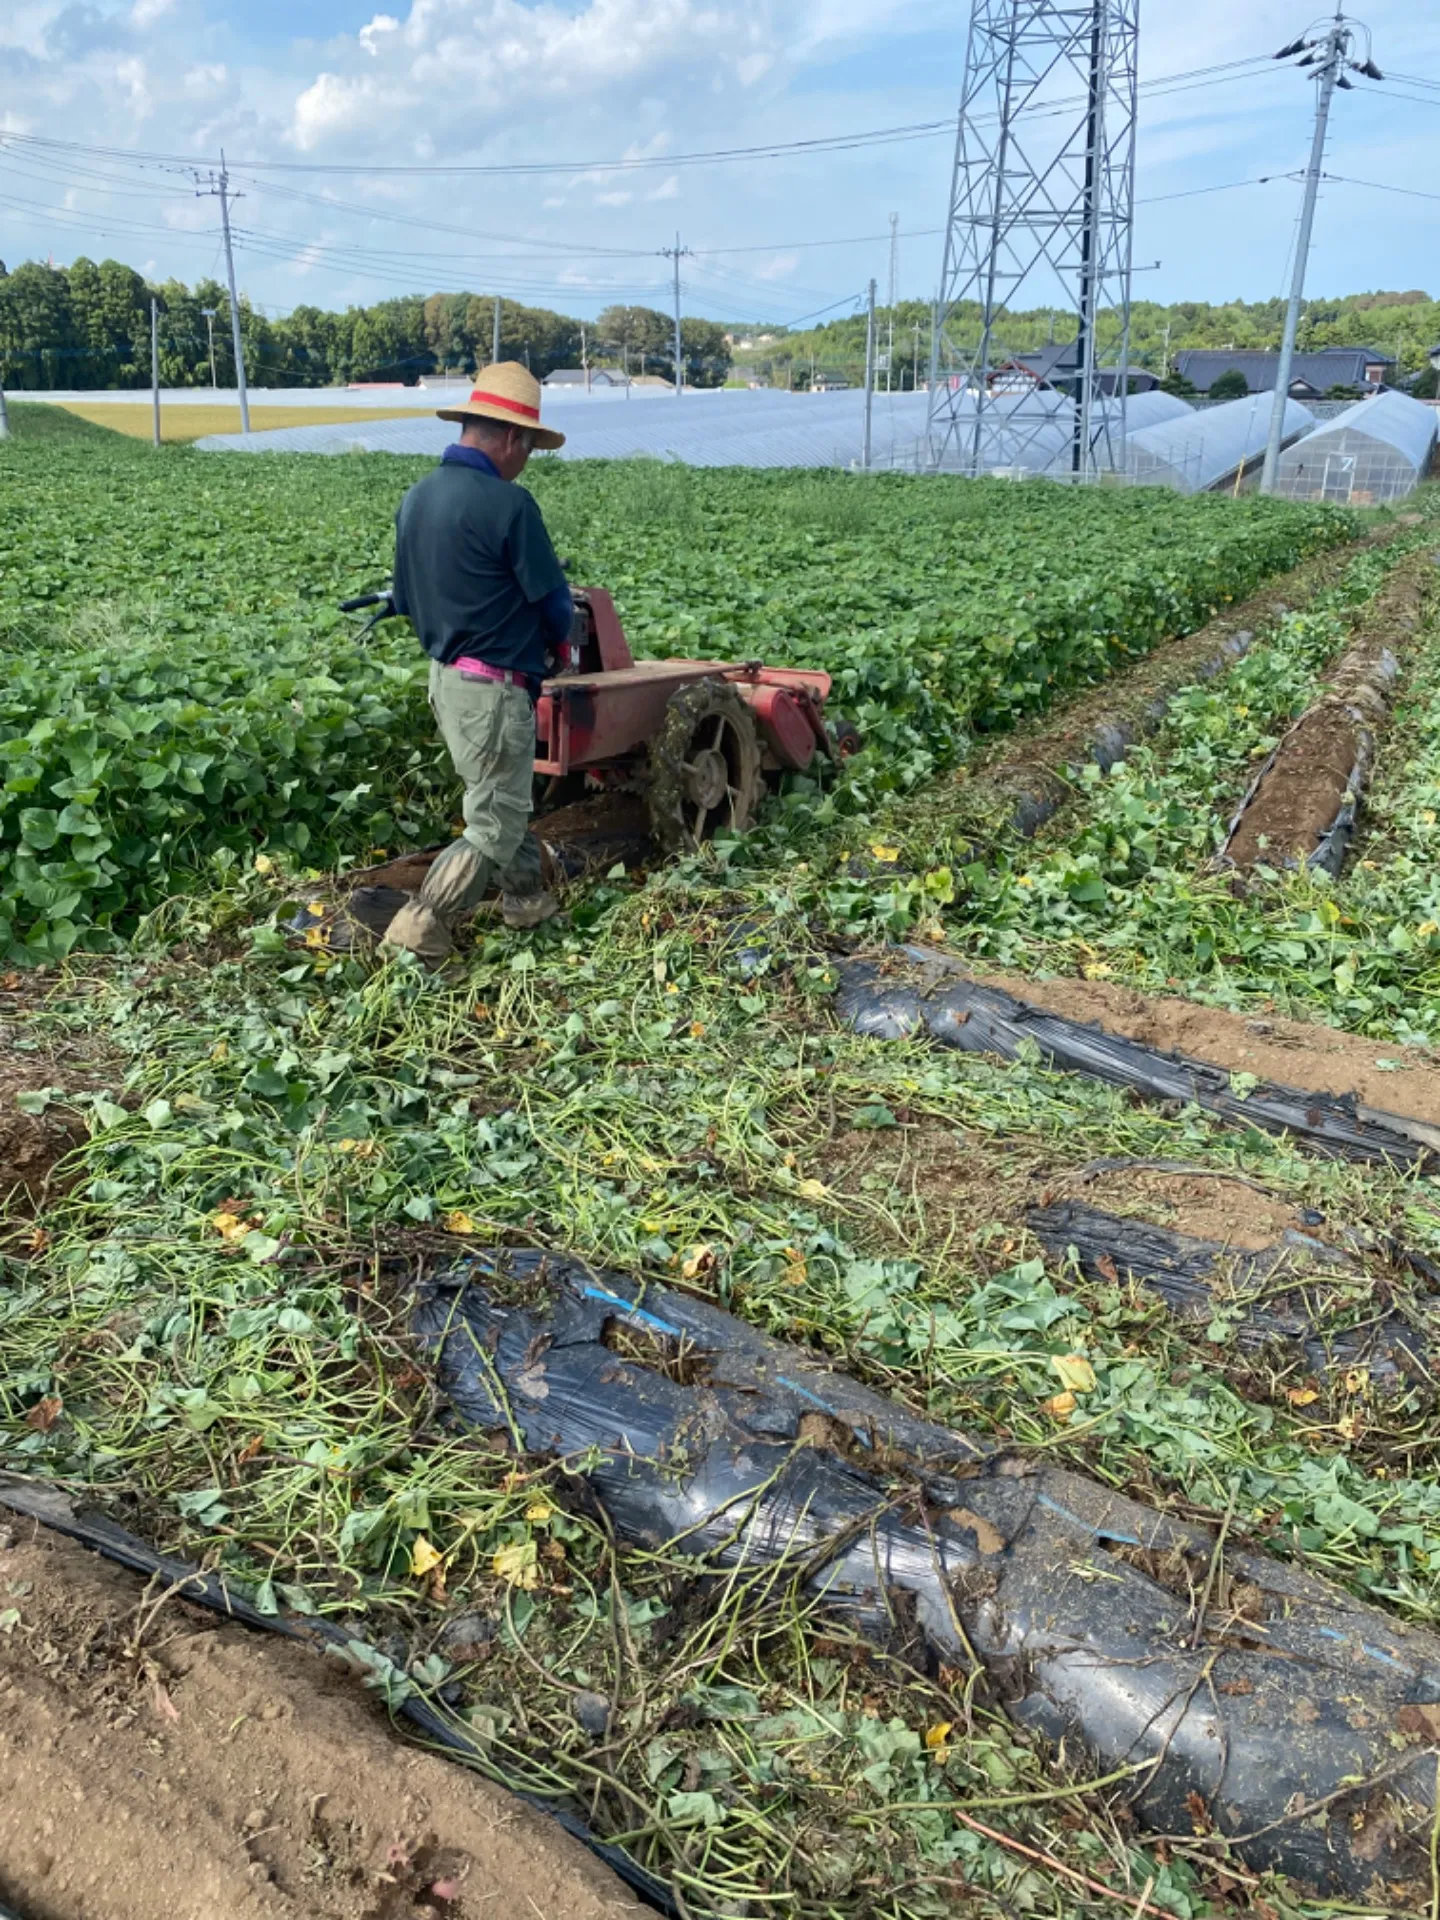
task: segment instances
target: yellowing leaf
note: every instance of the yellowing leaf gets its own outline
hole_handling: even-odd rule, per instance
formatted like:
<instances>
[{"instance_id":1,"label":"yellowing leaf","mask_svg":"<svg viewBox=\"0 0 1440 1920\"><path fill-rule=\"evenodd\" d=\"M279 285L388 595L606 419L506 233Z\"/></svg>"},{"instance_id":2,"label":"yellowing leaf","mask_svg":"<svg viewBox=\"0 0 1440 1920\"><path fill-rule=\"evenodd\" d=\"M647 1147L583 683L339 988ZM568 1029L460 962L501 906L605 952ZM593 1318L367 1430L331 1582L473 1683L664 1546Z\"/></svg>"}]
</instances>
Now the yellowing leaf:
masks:
<instances>
[{"instance_id":1,"label":"yellowing leaf","mask_svg":"<svg viewBox=\"0 0 1440 1920\"><path fill-rule=\"evenodd\" d=\"M939 1722L927 1729L924 1738L926 1747L932 1751L944 1748L953 1729L953 1722Z\"/></svg>"},{"instance_id":2,"label":"yellowing leaf","mask_svg":"<svg viewBox=\"0 0 1440 1920\"><path fill-rule=\"evenodd\" d=\"M700 1244L690 1247L682 1257L680 1270L683 1278L691 1281L714 1266L715 1256L713 1249L707 1245Z\"/></svg>"},{"instance_id":3,"label":"yellowing leaf","mask_svg":"<svg viewBox=\"0 0 1440 1920\"><path fill-rule=\"evenodd\" d=\"M223 1211L213 1215L211 1223L217 1232L225 1239L232 1242L243 1239L250 1230L250 1223L231 1212Z\"/></svg>"},{"instance_id":4,"label":"yellowing leaf","mask_svg":"<svg viewBox=\"0 0 1440 1920\"><path fill-rule=\"evenodd\" d=\"M473 1235L478 1231L476 1223L468 1213L462 1210L454 1210L444 1215L442 1225L447 1232L460 1235Z\"/></svg>"},{"instance_id":5,"label":"yellowing leaf","mask_svg":"<svg viewBox=\"0 0 1440 1920\"><path fill-rule=\"evenodd\" d=\"M1083 1354L1073 1353L1061 1356L1051 1356L1051 1365L1059 1377L1064 1387L1075 1393L1092 1392L1096 1383L1095 1373L1091 1364Z\"/></svg>"},{"instance_id":6,"label":"yellowing leaf","mask_svg":"<svg viewBox=\"0 0 1440 1920\"><path fill-rule=\"evenodd\" d=\"M1348 1369L1343 1379L1345 1391L1350 1394L1361 1394L1368 1388L1370 1375L1368 1368L1361 1366Z\"/></svg>"},{"instance_id":7,"label":"yellowing leaf","mask_svg":"<svg viewBox=\"0 0 1440 1920\"><path fill-rule=\"evenodd\" d=\"M1303 1407L1314 1403L1319 1397L1318 1390L1313 1387L1299 1387L1287 1389L1286 1398L1294 1406Z\"/></svg>"},{"instance_id":8,"label":"yellowing leaf","mask_svg":"<svg viewBox=\"0 0 1440 1920\"><path fill-rule=\"evenodd\" d=\"M410 1562L410 1573L416 1577L422 1577L441 1564L443 1556L424 1534L418 1536L413 1544Z\"/></svg>"},{"instance_id":9,"label":"yellowing leaf","mask_svg":"<svg viewBox=\"0 0 1440 1920\"><path fill-rule=\"evenodd\" d=\"M274 862L270 857L264 854L258 854L254 862L254 870L261 875L268 875L274 871Z\"/></svg>"},{"instance_id":10,"label":"yellowing leaf","mask_svg":"<svg viewBox=\"0 0 1440 1920\"><path fill-rule=\"evenodd\" d=\"M1418 937L1428 937L1440 932L1440 924L1432 919L1427 919L1419 924L1415 930Z\"/></svg>"},{"instance_id":11,"label":"yellowing leaf","mask_svg":"<svg viewBox=\"0 0 1440 1920\"><path fill-rule=\"evenodd\" d=\"M806 1282L808 1270L806 1259L800 1251L794 1248L786 1248L785 1253L785 1265L783 1277L787 1284L798 1286Z\"/></svg>"},{"instance_id":12,"label":"yellowing leaf","mask_svg":"<svg viewBox=\"0 0 1440 1920\"><path fill-rule=\"evenodd\" d=\"M321 949L327 948L329 944L329 935L328 930L320 927L312 927L306 931L304 938L306 946L310 948Z\"/></svg>"},{"instance_id":13,"label":"yellowing leaf","mask_svg":"<svg viewBox=\"0 0 1440 1920\"><path fill-rule=\"evenodd\" d=\"M877 842L870 844L869 849L872 856L878 861L886 863L892 863L898 860L900 851L898 847Z\"/></svg>"},{"instance_id":14,"label":"yellowing leaf","mask_svg":"<svg viewBox=\"0 0 1440 1920\"><path fill-rule=\"evenodd\" d=\"M704 1023L697 1021L690 1023L689 1030L690 1037L697 1040L704 1037L706 1030Z\"/></svg>"},{"instance_id":15,"label":"yellowing leaf","mask_svg":"<svg viewBox=\"0 0 1440 1920\"><path fill-rule=\"evenodd\" d=\"M533 1524L542 1525L547 1524L557 1511L553 1504L542 1494L537 1494L525 1508L525 1519Z\"/></svg>"},{"instance_id":16,"label":"yellowing leaf","mask_svg":"<svg viewBox=\"0 0 1440 1920\"><path fill-rule=\"evenodd\" d=\"M1077 1404L1074 1392L1066 1391L1053 1396L1042 1403L1041 1410L1058 1419L1067 1417L1075 1411Z\"/></svg>"},{"instance_id":17,"label":"yellowing leaf","mask_svg":"<svg viewBox=\"0 0 1440 1920\"><path fill-rule=\"evenodd\" d=\"M821 1201L831 1198L830 1190L819 1180L811 1178L799 1181L795 1190L798 1196L808 1200Z\"/></svg>"},{"instance_id":18,"label":"yellowing leaf","mask_svg":"<svg viewBox=\"0 0 1440 1920\"><path fill-rule=\"evenodd\" d=\"M510 1585L530 1592L539 1585L539 1574L536 1543L531 1540L505 1546L495 1553L492 1560L492 1569L495 1576Z\"/></svg>"}]
</instances>

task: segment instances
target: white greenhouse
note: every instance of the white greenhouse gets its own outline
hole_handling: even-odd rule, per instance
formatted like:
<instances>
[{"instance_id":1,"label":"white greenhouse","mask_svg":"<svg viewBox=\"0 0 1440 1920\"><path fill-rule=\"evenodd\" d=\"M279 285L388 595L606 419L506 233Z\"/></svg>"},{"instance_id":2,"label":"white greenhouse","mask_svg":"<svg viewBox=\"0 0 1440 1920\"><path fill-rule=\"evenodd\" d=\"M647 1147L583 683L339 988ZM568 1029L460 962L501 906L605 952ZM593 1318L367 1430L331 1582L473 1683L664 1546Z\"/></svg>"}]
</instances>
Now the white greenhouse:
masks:
<instances>
[{"instance_id":1,"label":"white greenhouse","mask_svg":"<svg viewBox=\"0 0 1440 1920\"><path fill-rule=\"evenodd\" d=\"M1170 486L1180 492L1193 493L1229 486L1241 487L1258 482L1270 426L1272 396L1265 392L1172 418L1133 432L1126 442L1126 474L1134 484ZM1301 402L1286 400L1282 445L1288 446L1314 427L1315 417Z\"/></svg>"},{"instance_id":2,"label":"white greenhouse","mask_svg":"<svg viewBox=\"0 0 1440 1920\"><path fill-rule=\"evenodd\" d=\"M1287 498L1370 505L1396 500L1408 494L1429 471L1437 434L1437 408L1388 389L1360 400L1287 450L1279 465L1276 491Z\"/></svg>"}]
</instances>

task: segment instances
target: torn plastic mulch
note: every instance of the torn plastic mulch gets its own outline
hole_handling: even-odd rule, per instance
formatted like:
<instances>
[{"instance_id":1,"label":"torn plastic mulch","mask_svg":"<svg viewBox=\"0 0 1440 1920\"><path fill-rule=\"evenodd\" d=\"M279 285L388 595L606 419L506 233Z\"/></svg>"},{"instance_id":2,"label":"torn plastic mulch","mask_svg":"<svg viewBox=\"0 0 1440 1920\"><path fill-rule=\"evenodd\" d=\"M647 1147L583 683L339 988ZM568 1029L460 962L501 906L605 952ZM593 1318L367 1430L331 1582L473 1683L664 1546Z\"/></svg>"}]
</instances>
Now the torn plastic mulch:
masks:
<instances>
[{"instance_id":1,"label":"torn plastic mulch","mask_svg":"<svg viewBox=\"0 0 1440 1920\"><path fill-rule=\"evenodd\" d=\"M1395 1312L1371 1313L1358 1328L1324 1330L1329 1306L1346 1279L1363 1280L1363 1272L1350 1253L1292 1227L1267 1247L1243 1250L1071 1201L1028 1210L1025 1223L1049 1252L1062 1258L1073 1247L1083 1273L1102 1282L1133 1280L1157 1295L1180 1317L1210 1322L1220 1313L1233 1323L1233 1339L1242 1351L1278 1346L1318 1376L1336 1368L1361 1369L1381 1391L1405 1384L1434 1383L1424 1337Z\"/></svg>"},{"instance_id":2,"label":"torn plastic mulch","mask_svg":"<svg viewBox=\"0 0 1440 1920\"><path fill-rule=\"evenodd\" d=\"M796 1583L876 1639L918 1630L932 1659L967 1672L979 1660L1010 1715L1106 1769L1135 1767L1134 1807L1148 1827L1186 1836L1215 1832L1251 1867L1279 1869L1322 1891L1417 1901L1430 1889L1428 1852L1440 1727L1440 1638L1397 1623L1311 1575L1147 1508L1075 1473L984 1445L919 1418L805 1352L770 1339L706 1303L553 1254L509 1251L474 1257L420 1284L411 1326L435 1356L439 1384L464 1422L508 1432L528 1451L560 1459L585 1479L621 1538L645 1546L677 1545L714 1566L787 1564ZM628 1357L653 1341L654 1366ZM627 1354L606 1344L619 1326Z\"/></svg>"},{"instance_id":3,"label":"torn plastic mulch","mask_svg":"<svg viewBox=\"0 0 1440 1920\"><path fill-rule=\"evenodd\" d=\"M0 1504L94 1550L104 1558L145 1577L160 1579L170 1591L239 1625L309 1644L373 1673L383 1663L368 1645L334 1622L316 1617L264 1613L253 1606L246 1584L201 1569L177 1557L159 1553L102 1513L80 1510L59 1486L0 1471ZM654 1910L674 1920L681 1914L666 1884L642 1867L620 1848L601 1840L571 1811L508 1784L485 1749L456 1719L441 1712L418 1690L390 1696L391 1709L438 1749L472 1765L519 1800L558 1823L600 1859ZM13 1919L0 1901L0 1920Z\"/></svg>"},{"instance_id":4,"label":"torn plastic mulch","mask_svg":"<svg viewBox=\"0 0 1440 1920\"><path fill-rule=\"evenodd\" d=\"M907 946L890 961L849 960L841 965L836 1005L841 1018L861 1034L891 1040L925 1033L943 1045L1013 1060L1032 1047L1041 1065L1127 1087L1151 1099L1194 1104L1234 1124L1289 1136L1314 1151L1331 1157L1423 1168L1440 1156L1440 1127L1359 1104L1353 1094L1311 1092L1264 1080L1246 1092L1236 1091L1228 1071L1186 1055L1161 1051L1112 1033L1097 1023L1080 1023L965 976L950 957Z\"/></svg>"}]
</instances>

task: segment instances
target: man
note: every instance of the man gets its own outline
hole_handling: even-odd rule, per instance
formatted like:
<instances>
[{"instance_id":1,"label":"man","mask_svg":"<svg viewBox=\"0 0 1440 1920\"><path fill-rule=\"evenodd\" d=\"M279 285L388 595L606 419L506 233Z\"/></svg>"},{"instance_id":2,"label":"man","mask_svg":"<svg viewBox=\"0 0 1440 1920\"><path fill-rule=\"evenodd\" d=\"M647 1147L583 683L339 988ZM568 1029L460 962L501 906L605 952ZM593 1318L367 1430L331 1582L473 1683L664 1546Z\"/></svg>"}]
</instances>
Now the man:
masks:
<instances>
[{"instance_id":1,"label":"man","mask_svg":"<svg viewBox=\"0 0 1440 1920\"><path fill-rule=\"evenodd\" d=\"M386 930L385 944L437 961L453 951L453 928L493 884L501 889L503 919L511 927L533 927L557 911L555 899L543 889L538 845L528 831L535 747L534 705L544 676L546 648L567 638L574 613L570 592L533 495L514 484L534 448L559 449L565 436L540 425L540 386L523 366L508 361L482 369L468 401L437 416L462 425L459 441L446 448L440 464L406 493L398 509L392 596L397 613L409 616L430 659L429 700L464 792L464 832L434 861L417 898L399 911Z\"/></svg>"}]
</instances>

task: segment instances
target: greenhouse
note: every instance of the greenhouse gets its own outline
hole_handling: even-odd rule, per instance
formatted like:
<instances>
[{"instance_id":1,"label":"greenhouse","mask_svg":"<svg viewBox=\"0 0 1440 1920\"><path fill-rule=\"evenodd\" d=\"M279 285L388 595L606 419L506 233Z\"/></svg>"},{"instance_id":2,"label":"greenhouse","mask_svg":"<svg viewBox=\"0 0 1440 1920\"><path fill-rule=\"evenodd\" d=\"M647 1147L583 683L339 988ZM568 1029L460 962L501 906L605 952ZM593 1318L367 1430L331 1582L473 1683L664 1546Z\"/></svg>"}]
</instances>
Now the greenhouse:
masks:
<instances>
[{"instance_id":1,"label":"greenhouse","mask_svg":"<svg viewBox=\"0 0 1440 1920\"><path fill-rule=\"evenodd\" d=\"M1266 392L1158 422L1130 434L1126 444L1126 474L1134 484L1167 486L1188 494L1226 486L1240 487L1258 482L1271 422L1272 396ZM1282 445L1290 445L1312 429L1316 418L1301 402L1286 400Z\"/></svg>"},{"instance_id":2,"label":"greenhouse","mask_svg":"<svg viewBox=\"0 0 1440 1920\"><path fill-rule=\"evenodd\" d=\"M1363 398L1290 448L1280 459L1276 491L1284 497L1364 505L1379 504L1404 497L1427 475L1437 434L1437 409L1391 389Z\"/></svg>"}]
</instances>

